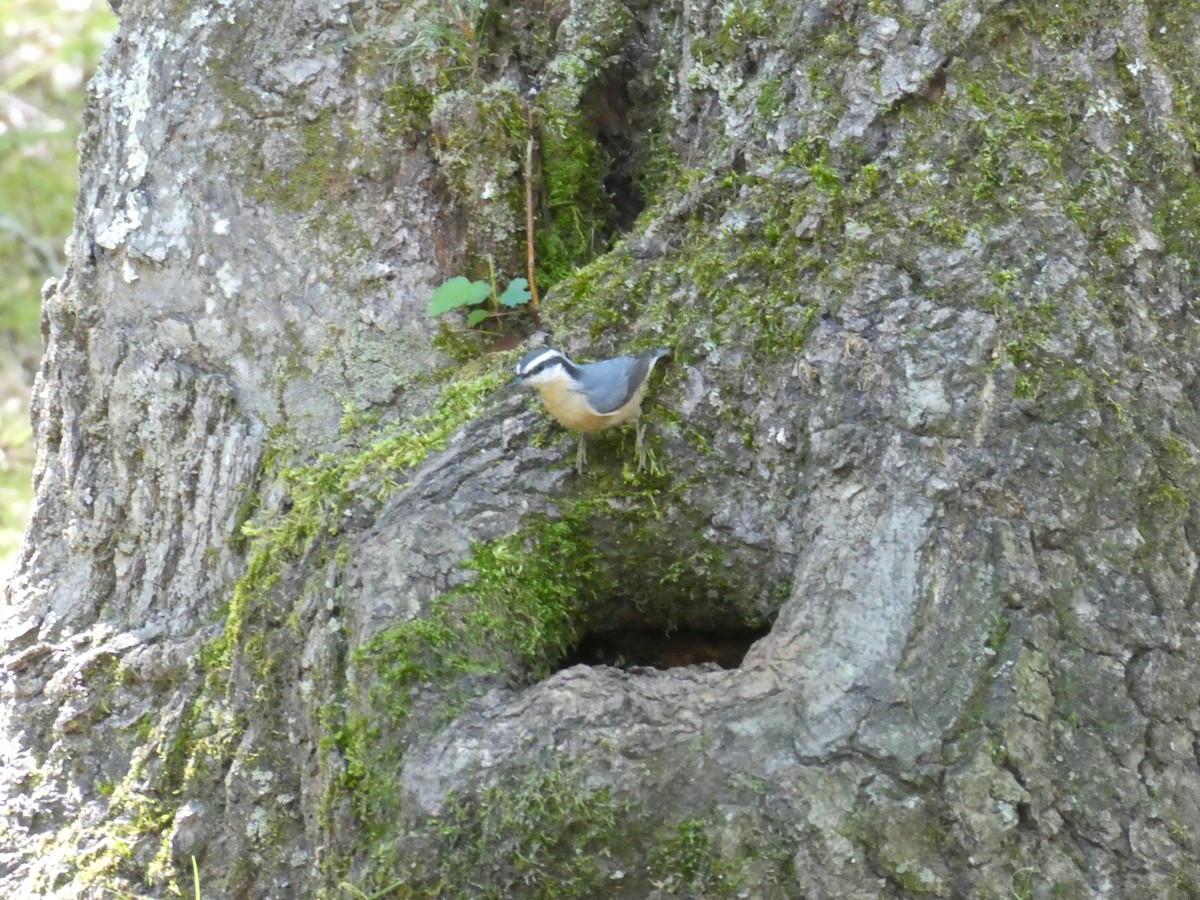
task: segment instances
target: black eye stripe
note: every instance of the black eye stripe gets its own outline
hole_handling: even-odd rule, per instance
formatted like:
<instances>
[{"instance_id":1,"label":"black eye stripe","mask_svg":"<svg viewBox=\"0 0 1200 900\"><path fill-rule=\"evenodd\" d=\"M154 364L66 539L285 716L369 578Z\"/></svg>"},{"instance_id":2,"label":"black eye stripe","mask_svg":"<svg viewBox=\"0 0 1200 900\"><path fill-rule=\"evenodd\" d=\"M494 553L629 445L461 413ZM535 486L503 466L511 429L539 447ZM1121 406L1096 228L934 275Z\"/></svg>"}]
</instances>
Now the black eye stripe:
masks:
<instances>
[{"instance_id":1,"label":"black eye stripe","mask_svg":"<svg viewBox=\"0 0 1200 900\"><path fill-rule=\"evenodd\" d=\"M543 361L527 371L524 377L531 377L552 367L558 365L563 365L563 361L559 358L554 358Z\"/></svg>"},{"instance_id":2,"label":"black eye stripe","mask_svg":"<svg viewBox=\"0 0 1200 900\"><path fill-rule=\"evenodd\" d=\"M578 379L580 375L580 371L577 365L560 354L555 353L545 356L519 374L520 378L527 379L556 366L562 367L569 376Z\"/></svg>"}]
</instances>

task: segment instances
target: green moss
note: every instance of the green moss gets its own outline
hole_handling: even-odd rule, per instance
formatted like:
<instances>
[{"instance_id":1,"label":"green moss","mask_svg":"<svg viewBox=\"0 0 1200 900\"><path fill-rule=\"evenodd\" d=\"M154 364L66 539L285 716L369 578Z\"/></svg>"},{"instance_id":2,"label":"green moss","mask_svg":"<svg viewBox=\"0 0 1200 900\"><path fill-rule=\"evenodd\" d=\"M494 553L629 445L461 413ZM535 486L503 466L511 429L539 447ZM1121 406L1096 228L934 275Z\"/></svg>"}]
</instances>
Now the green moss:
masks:
<instances>
[{"instance_id":1,"label":"green moss","mask_svg":"<svg viewBox=\"0 0 1200 900\"><path fill-rule=\"evenodd\" d=\"M1176 140L1147 140L1145 151L1139 154L1143 184L1150 186L1161 182L1162 190L1153 209L1155 231L1163 240L1165 252L1184 260L1191 260L1194 254L1194 235L1200 232L1200 179L1189 159L1200 150L1200 76L1195 65L1194 27L1191 23L1200 10L1200 5L1193 1L1177 3L1161 2L1149 4L1150 16L1148 32L1158 62L1168 74L1171 82L1173 117L1171 127L1180 131L1170 136ZM1146 64L1145 60L1125 59L1127 68Z\"/></svg>"},{"instance_id":2,"label":"green moss","mask_svg":"<svg viewBox=\"0 0 1200 900\"><path fill-rule=\"evenodd\" d=\"M907 162L901 168L865 162L816 138L795 145L772 173L683 171L669 153L653 192L672 210L671 245L659 258L638 258L625 246L581 266L605 248L614 210L603 189L604 155L572 89L555 97L542 146L547 221L540 235L545 280L562 279L549 318L599 337L638 319L645 343L668 337L687 354L736 345L756 358L797 355L822 312L836 312L837 297L872 261L916 271L915 247L956 250L974 233L993 233L1026 216L1029 203L1045 203L1044 238L1074 234L1105 248L1107 259L1079 283L1109 308L1105 326L1119 320L1119 297L1110 289L1137 248L1128 222L1098 226L1133 179L1144 189L1167 253L1185 254L1181 236L1193 233L1199 192L1193 171L1170 169L1166 192L1155 185L1148 167L1117 154L1075 153L1088 112L1069 68L1055 70L1046 47L1067 47L1095 24L1080 25L1085 4L1060 4L1051 14L1025 3L978 43L975 63L950 67L950 89L941 101L914 100L887 114L891 153ZM542 677L571 645L590 604L610 602L624 546L647 548L626 592L644 598L671 593L656 611L668 621L691 591L734 590L719 554L703 555L693 534L663 543L655 506L679 486L638 480L631 492L613 467L600 466L587 480L588 497L567 504L561 519L531 519L520 533L474 549L470 584L434 599L418 619L388 628L354 656L361 683L377 685L364 712L327 709L327 750L345 755L348 770L340 789L353 797L377 858L375 886L413 892L470 888L475 871L498 893L539 874L566 894L599 890L613 818L627 812L606 792L588 791L559 769L489 789L476 798L452 798L440 827L452 851L414 884L396 885L393 849L404 836L397 780L415 701L439 705L424 727L438 727L490 684ZM274 615L272 589L310 554L333 554L342 513L360 499L377 500L400 488L392 473L415 464L483 401L482 380L450 388L438 413L406 429L379 434L362 452L277 472L292 507L272 520L250 506L240 516L252 558L231 603L226 636L204 650L203 665L222 678L237 661L266 677L274 665L271 647L247 626L258 615ZM981 260L978 282L964 287L919 286L934 301L985 310L996 317L1017 396L1038 400L1080 385L1080 402L1123 414L1082 347L1071 362L1052 346L1076 327L1066 296L1035 296L1040 263L1033 259L996 270ZM438 151L464 211L486 209L473 243L519 256L523 214L520 176L527 126L516 88L500 82L451 113L448 99L439 114ZM700 817L683 822L656 847L657 872L674 886L718 890L709 824ZM332 121L300 128L299 143L309 160L295 175L262 173L280 192L308 204L333 196L337 137ZM740 58L764 4L737 3L701 52L716 60ZM228 751L193 726L168 754L169 785L200 771ZM389 128L407 132L436 117L430 93L411 84L388 89ZM1186 513L1191 486L1173 469L1145 498L1148 512L1175 517ZM969 701L956 741L961 745L988 739L983 725L989 680ZM898 854L882 867L906 891L927 889L909 855ZM1194 148L1193 76L1176 61L1171 69ZM759 85L755 109L762 120L772 120L784 106L779 80ZM129 815L152 835L165 828L167 808L129 802ZM853 52L853 28L822 43L826 54ZM1141 148L1145 124L1117 122L1118 138ZM990 635L987 647L999 654L1007 644L1006 619ZM562 834L583 835L584 856L568 856ZM1164 470L1187 453L1164 445ZM573 84L586 84L591 74L573 60ZM823 73L812 73L813 95L822 96ZM1117 70L1113 92L1133 90ZM488 176L498 174L496 189L483 198ZM627 450L628 435L603 438ZM513 855L489 856L503 840ZM1163 55L1179 50L1162 39ZM904 233L905 247L887 240Z\"/></svg>"},{"instance_id":3,"label":"green moss","mask_svg":"<svg viewBox=\"0 0 1200 900\"><path fill-rule=\"evenodd\" d=\"M245 89L239 80L215 71L212 75L225 94L229 110L222 125L224 154L220 167L236 177L245 196L301 219L312 227L301 230L298 240L308 240L323 253L330 247L337 247L337 269L342 270L373 247L374 238L364 232L351 205L363 179L390 180L391 161L382 157L395 151L381 149L379 135L364 135L352 120L328 109L308 121L293 109L291 121L276 108L264 108L260 97ZM276 370L279 378L311 375L310 367L285 354ZM266 117L275 122L268 145L265 131L245 124ZM382 124L387 137L389 121Z\"/></svg>"},{"instance_id":4,"label":"green moss","mask_svg":"<svg viewBox=\"0 0 1200 900\"><path fill-rule=\"evenodd\" d=\"M996 18L947 72L948 89L933 102L918 98L893 113L896 127L893 151L910 161L882 191L871 218L889 231L902 228L922 236L923 244L960 245L970 233L993 234L1019 219L1024 230L1041 231L1047 244L1084 237L1105 250L1105 258L1077 272L1075 284L1099 302L1102 326L1123 319L1123 292L1116 286L1136 252L1136 233L1125 214L1129 179L1142 179L1140 153L1126 153L1126 145L1139 146L1136 100L1126 79L1126 65L1113 65L1109 88L1098 93L1048 47L1072 48L1074 37L1103 26L1102 4L1063 5L1050 12L1029 6ZM1052 294L1039 285L1041 264L1012 268L957 290L939 301L985 309L998 318L1016 396L1045 403L1071 396L1120 420L1125 411L1104 379L1097 379L1087 364L1090 351L1081 341L1074 355L1057 350L1064 337L1079 333L1072 293ZM1094 123L1112 120L1114 152L1102 152L1087 133ZM1142 187L1148 197L1158 193L1148 172ZM1046 210L1031 219L1029 209Z\"/></svg>"},{"instance_id":5,"label":"green moss","mask_svg":"<svg viewBox=\"0 0 1200 900\"><path fill-rule=\"evenodd\" d=\"M783 95L785 81L777 77L760 82L758 96L755 101L755 109L757 117L762 123L768 123L777 119L786 109L786 102Z\"/></svg>"},{"instance_id":6,"label":"green moss","mask_svg":"<svg viewBox=\"0 0 1200 900\"><path fill-rule=\"evenodd\" d=\"M527 141L535 140L534 162L537 275L540 287L546 291L572 270L610 247L617 225L617 212L604 180L614 164L598 136L614 113L604 82L634 20L622 5L598 0L588 8L586 27L574 17L554 30L544 7L470 4L423 10L416 21L403 27L394 59L408 64L411 73L421 72L424 84L403 74L387 92L395 127L410 134L427 118L433 133L433 148L448 186L463 215L468 235L463 272L475 278L490 255L504 278L523 273L525 265L525 169ZM542 90L525 93L525 73L535 71ZM642 190L652 191L656 176L638 171ZM509 65L501 72L498 61L518 59L523 73L516 76ZM665 165L669 153L649 153ZM439 90L431 93L425 84L439 84ZM660 137L659 150L670 142Z\"/></svg>"},{"instance_id":7,"label":"green moss","mask_svg":"<svg viewBox=\"0 0 1200 900\"><path fill-rule=\"evenodd\" d=\"M547 289L560 281L573 270L607 248L615 223L615 210L602 180L608 166L593 132L594 124L584 120L576 110L560 116L541 132L541 149L546 213L537 230L538 280Z\"/></svg>"},{"instance_id":8,"label":"green moss","mask_svg":"<svg viewBox=\"0 0 1200 900\"><path fill-rule=\"evenodd\" d=\"M412 79L402 77L387 90L395 127L410 133L427 123L433 129L433 148L450 192L464 214L467 231L466 272L474 276L489 256L495 259L503 276L519 273L524 269L525 200L524 181L527 142L534 137L531 119L553 123L539 134L543 179L541 190L545 220L539 222L540 282L547 288L567 267L595 250L581 245L581 218L592 216L595 196L608 200L599 181L604 169L593 138L583 137L579 114L579 89L591 75L577 57L556 58L556 76L572 70L581 82L570 81L571 96L562 97L563 78L551 76L553 83L545 94L569 101L564 106L531 111L510 73L492 72L492 60L515 52L501 45L514 37L520 45L518 55L534 66L547 66L552 45L545 16L472 4L425 11L423 18L407 26L401 41L401 60L433 69L433 80L442 86L435 95ZM489 24L489 14L513 18L504 28L498 18Z\"/></svg>"},{"instance_id":9,"label":"green moss","mask_svg":"<svg viewBox=\"0 0 1200 900\"><path fill-rule=\"evenodd\" d=\"M743 57L754 44L765 40L774 41L778 39L780 19L791 9L787 4L779 4L765 0L733 0L718 7L720 21L712 39L713 48L720 59L734 63L740 63Z\"/></svg>"},{"instance_id":10,"label":"green moss","mask_svg":"<svg viewBox=\"0 0 1200 900\"><path fill-rule=\"evenodd\" d=\"M687 894L708 897L738 897L738 871L742 860L724 860L718 853L713 843L712 832L721 828L708 817L695 816L686 819L667 829L664 836L651 846L647 862L652 883L661 883L672 895Z\"/></svg>"},{"instance_id":11,"label":"green moss","mask_svg":"<svg viewBox=\"0 0 1200 900\"><path fill-rule=\"evenodd\" d=\"M438 94L432 109L435 154L452 197L465 214L469 257L477 262L465 274L475 278L483 275L486 256L493 255L502 276L521 271L521 237L524 233L524 193L522 176L528 131L523 101L516 87L508 81L497 81L477 90L456 90Z\"/></svg>"},{"instance_id":12,"label":"green moss","mask_svg":"<svg viewBox=\"0 0 1200 900\"><path fill-rule=\"evenodd\" d=\"M136 751L131 771L117 782L92 771L92 789L106 802L111 818L101 822L79 823L64 826L57 836L64 846L76 848L70 856L69 868L57 870L54 889L67 889L66 882L70 879L70 892L85 891L89 893L138 881L141 870L133 854L156 841L169 825L173 814L170 803L146 786L146 774L160 759L139 748L154 736L150 714L145 714L135 723L117 727L109 738L126 750L132 743ZM87 659L76 675L80 682L79 696L87 708L64 724L68 732L83 734L98 728L103 733L103 722L127 704L126 692L137 689L135 677L116 654L100 653ZM25 788L32 791L43 783L43 773L36 770L27 776ZM81 786L86 789L88 772L80 772Z\"/></svg>"},{"instance_id":13,"label":"green moss","mask_svg":"<svg viewBox=\"0 0 1200 900\"><path fill-rule=\"evenodd\" d=\"M1182 517L1187 513L1191 500L1189 493L1171 484L1162 483L1151 492L1147 499L1150 511L1157 514L1171 514L1176 517Z\"/></svg>"},{"instance_id":14,"label":"green moss","mask_svg":"<svg viewBox=\"0 0 1200 900\"><path fill-rule=\"evenodd\" d=\"M278 166L271 165L259 151L247 169L246 194L254 199L272 204L282 210L297 213L307 213L319 202L338 199L348 191L346 162L361 152L361 138L351 125L326 112L313 121L298 123L291 133L286 162ZM283 136L286 131L276 131Z\"/></svg>"},{"instance_id":15,"label":"green moss","mask_svg":"<svg viewBox=\"0 0 1200 900\"><path fill-rule=\"evenodd\" d=\"M641 155L634 177L644 208L653 209L659 203L662 193L678 180L681 174L682 163L672 140L672 126L665 101L658 110L653 123L645 129ZM643 216L639 223L651 222L650 216Z\"/></svg>"},{"instance_id":16,"label":"green moss","mask_svg":"<svg viewBox=\"0 0 1200 900\"><path fill-rule=\"evenodd\" d=\"M124 884L143 881L171 892L178 885L170 862L169 834L178 806L178 799L188 779L196 749L210 736L204 729L201 713L204 705L194 700L188 703L180 717L162 715L156 722L150 715L139 721L137 732L146 736L134 756L129 772L119 782L100 785L100 793L108 799L109 818L103 826L103 840L86 840L87 848L74 859L75 883L92 888L107 887L119 894ZM135 855L143 855L148 847L158 851L144 872Z\"/></svg>"},{"instance_id":17,"label":"green moss","mask_svg":"<svg viewBox=\"0 0 1200 900\"><path fill-rule=\"evenodd\" d=\"M280 470L275 477L290 499L287 512L258 524L244 523L242 533L251 543L246 572L235 585L223 635L204 649L202 659L210 670L225 669L232 663L232 654L241 646L245 622L266 600L290 564L301 561L320 541L332 542L340 532L343 511L368 497L380 502L404 487L398 476L422 462L429 453L443 446L451 433L476 414L504 381L494 360L446 386L430 412L379 434L358 453L348 455L322 454L314 463ZM272 456L281 466L284 455L277 452Z\"/></svg>"},{"instance_id":18,"label":"green moss","mask_svg":"<svg viewBox=\"0 0 1200 900\"><path fill-rule=\"evenodd\" d=\"M533 522L526 531L489 544L477 544L465 567L474 571L474 577L466 586L436 598L426 616L392 626L355 653L356 662L375 677L375 701L386 700L388 711L397 722L408 714L409 693L415 684L475 673L517 673L533 679L544 677L577 637L578 617L595 588L596 550L574 522Z\"/></svg>"},{"instance_id":19,"label":"green moss","mask_svg":"<svg viewBox=\"0 0 1200 900\"><path fill-rule=\"evenodd\" d=\"M564 328L587 329L593 339L631 315L636 316L647 298L633 293L626 278L637 270L624 247L619 248L569 273L555 292L553 305L548 305L544 314L553 322L560 322Z\"/></svg>"},{"instance_id":20,"label":"green moss","mask_svg":"<svg viewBox=\"0 0 1200 900\"><path fill-rule=\"evenodd\" d=\"M630 840L619 825L629 812L607 789L588 789L578 771L550 757L518 779L489 787L473 797L446 797L446 812L432 823L445 841L434 858L418 861L417 870L393 885L399 897L467 896L498 899L519 896L535 898L579 898L603 896L611 887L610 874L614 868L612 846Z\"/></svg>"},{"instance_id":21,"label":"green moss","mask_svg":"<svg viewBox=\"0 0 1200 900\"><path fill-rule=\"evenodd\" d=\"M499 681L520 683L545 677L573 647L590 621L607 619L610 606L625 608L636 598L641 614L669 629L694 612L696 598L703 597L710 608L739 596L724 558L700 542L683 555L678 545L689 538L661 519L662 484L628 483L618 475L590 482L588 495L564 503L556 518L532 517L518 533L475 547L465 566L473 575L462 587L435 597L418 618L395 623L353 653L356 682L373 686L358 711L329 710L329 747L344 755L347 766L342 785L378 852L402 840L399 774L414 723L424 732L439 729L459 713L464 704ZM392 857L385 852L374 884L387 884ZM632 547L639 548L637 560L628 558Z\"/></svg>"},{"instance_id":22,"label":"green moss","mask_svg":"<svg viewBox=\"0 0 1200 900\"><path fill-rule=\"evenodd\" d=\"M756 353L770 356L793 352L802 347L821 310L818 302L805 296L805 284L827 268L818 248L796 235L796 228L813 204L804 191L771 179L730 175L723 183L694 184L695 174L684 170L666 193L687 196L696 213L684 223L677 248L662 258L648 263L634 259L625 246L568 275L556 297L552 315L576 328L585 327L596 337L637 316L643 323L643 332L683 347L734 346L750 340ZM729 224L711 222L707 212L720 208L732 209ZM828 180L819 180L811 189L818 193L829 189ZM813 166L828 178L819 161Z\"/></svg>"},{"instance_id":23,"label":"green moss","mask_svg":"<svg viewBox=\"0 0 1200 900\"><path fill-rule=\"evenodd\" d=\"M885 865L889 878L903 889L913 894L940 896L945 896L945 885L927 868L922 866L920 862L902 861L894 861L889 865Z\"/></svg>"},{"instance_id":24,"label":"green moss","mask_svg":"<svg viewBox=\"0 0 1200 900\"><path fill-rule=\"evenodd\" d=\"M460 589L438 596L421 618L400 622L384 631L353 655L360 679L370 683L370 720L353 716L336 731L335 742L347 755L346 787L351 791L360 818L373 833L388 833L399 810L398 784L394 781L405 749L397 734L405 727L412 708L414 687L441 691L440 711L422 722L433 729L451 719L479 683L470 680L486 675L521 680L543 677L577 639L582 612L595 589L596 550L575 522L532 521L525 531L489 544L476 544L472 559L464 565L474 571L474 578Z\"/></svg>"},{"instance_id":25,"label":"green moss","mask_svg":"<svg viewBox=\"0 0 1200 900\"><path fill-rule=\"evenodd\" d=\"M1182 862L1177 864L1171 875L1170 890L1167 900L1200 900L1200 868L1195 865Z\"/></svg>"},{"instance_id":26,"label":"green moss","mask_svg":"<svg viewBox=\"0 0 1200 900\"><path fill-rule=\"evenodd\" d=\"M277 705L277 669L287 641L272 639L272 627L283 622L283 613L272 594L290 568L316 556L337 561L342 514L352 502L376 502L402 488L401 474L446 442L451 432L477 413L503 381L494 368L478 365L447 386L430 412L399 427L382 430L356 454L324 455L310 465L285 468L286 454L279 443L265 457L264 466L277 470L268 481L286 489L291 506L272 516L249 506L242 514L249 555L246 572L233 589L222 636L202 647L199 660L206 681L180 715L167 711L157 721L139 720L138 733L148 735L142 743L154 752L137 758L127 777L112 790L111 809L123 824L107 831L112 838L103 851L80 860L81 871L90 882L119 884L124 877L135 881L141 876L126 862L133 849L147 841L159 841L157 856L147 871L151 883L171 886L184 881L187 873L175 872L167 838L182 795L205 790L214 773L229 763L240 741L249 715L247 705ZM234 669L245 673L255 689L250 696L234 696Z\"/></svg>"},{"instance_id":27,"label":"green moss","mask_svg":"<svg viewBox=\"0 0 1200 900\"><path fill-rule=\"evenodd\" d=\"M606 788L591 787L583 780L584 764L546 751L523 771L469 794L448 793L439 805L440 813L410 830L375 844L376 871L353 888L356 894L405 898L467 896L483 898L608 896L646 883L680 896L693 895L717 898L739 896L745 870L755 860L763 860L780 876L786 876L794 849L756 829L729 859L720 854L712 836L723 826L709 815L662 823L660 812L623 798Z\"/></svg>"},{"instance_id":28,"label":"green moss","mask_svg":"<svg viewBox=\"0 0 1200 900\"><path fill-rule=\"evenodd\" d=\"M384 134L393 137L412 137L430 128L434 98L432 92L410 81L401 80L391 83L385 90L383 99L385 106L385 111L382 126Z\"/></svg>"}]
</instances>

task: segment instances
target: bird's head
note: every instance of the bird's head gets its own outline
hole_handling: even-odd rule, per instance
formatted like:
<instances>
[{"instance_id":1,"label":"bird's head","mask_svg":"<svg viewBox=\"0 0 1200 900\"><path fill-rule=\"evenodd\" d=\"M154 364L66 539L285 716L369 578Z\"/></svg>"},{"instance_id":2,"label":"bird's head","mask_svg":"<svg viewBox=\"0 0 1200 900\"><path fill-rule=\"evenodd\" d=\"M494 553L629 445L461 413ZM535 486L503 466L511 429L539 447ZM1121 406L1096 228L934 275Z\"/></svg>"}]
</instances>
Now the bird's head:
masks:
<instances>
[{"instance_id":1,"label":"bird's head","mask_svg":"<svg viewBox=\"0 0 1200 900\"><path fill-rule=\"evenodd\" d=\"M575 363L558 350L547 348L529 352L517 366L515 384L536 386L548 385L562 380L579 381L579 368Z\"/></svg>"}]
</instances>

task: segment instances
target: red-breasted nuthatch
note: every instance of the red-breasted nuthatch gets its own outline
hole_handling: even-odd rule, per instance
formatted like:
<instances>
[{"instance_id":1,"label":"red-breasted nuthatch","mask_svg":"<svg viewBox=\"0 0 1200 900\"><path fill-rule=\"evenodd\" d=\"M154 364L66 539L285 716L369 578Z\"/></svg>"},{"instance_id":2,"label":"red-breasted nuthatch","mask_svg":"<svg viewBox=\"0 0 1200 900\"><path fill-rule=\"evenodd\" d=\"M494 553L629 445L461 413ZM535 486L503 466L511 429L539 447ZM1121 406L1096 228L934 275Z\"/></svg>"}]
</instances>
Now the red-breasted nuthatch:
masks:
<instances>
[{"instance_id":1,"label":"red-breasted nuthatch","mask_svg":"<svg viewBox=\"0 0 1200 900\"><path fill-rule=\"evenodd\" d=\"M638 419L651 372L656 362L670 351L660 348L643 352L633 356L622 356L586 364L578 364L556 349L540 349L528 353L518 365L516 383L531 385L537 389L547 410L564 426L581 433L577 453L576 468L581 475L586 458L585 434ZM642 443L645 425L638 421L635 444L639 470L644 467L645 455Z\"/></svg>"}]
</instances>

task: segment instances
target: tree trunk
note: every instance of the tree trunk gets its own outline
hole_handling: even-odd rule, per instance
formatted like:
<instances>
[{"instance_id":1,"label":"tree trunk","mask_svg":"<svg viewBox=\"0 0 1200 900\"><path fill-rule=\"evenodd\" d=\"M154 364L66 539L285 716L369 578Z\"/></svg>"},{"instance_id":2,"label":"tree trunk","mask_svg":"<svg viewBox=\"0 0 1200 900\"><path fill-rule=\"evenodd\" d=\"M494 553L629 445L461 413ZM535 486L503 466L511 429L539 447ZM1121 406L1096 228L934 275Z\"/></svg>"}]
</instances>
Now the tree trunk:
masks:
<instances>
[{"instance_id":1,"label":"tree trunk","mask_svg":"<svg viewBox=\"0 0 1200 900\"><path fill-rule=\"evenodd\" d=\"M167 9L125 0L119 36L92 88L69 269L44 295L45 355L35 392L37 504L0 632L0 887L5 896L191 895L235 897L963 897L1200 897L1200 704L1197 269L1200 5L1188 2L737 2L716 4L421 2ZM433 287L450 277L524 276L526 145L532 136L542 316L555 344L582 361L660 345L674 354L646 400L651 466L635 472L632 429L593 436L585 474L573 473L574 443L528 398L501 389L518 355L424 315Z\"/></svg>"}]
</instances>

